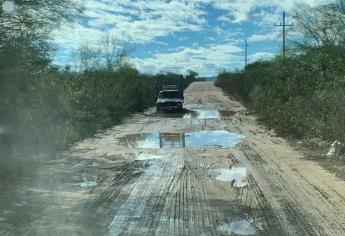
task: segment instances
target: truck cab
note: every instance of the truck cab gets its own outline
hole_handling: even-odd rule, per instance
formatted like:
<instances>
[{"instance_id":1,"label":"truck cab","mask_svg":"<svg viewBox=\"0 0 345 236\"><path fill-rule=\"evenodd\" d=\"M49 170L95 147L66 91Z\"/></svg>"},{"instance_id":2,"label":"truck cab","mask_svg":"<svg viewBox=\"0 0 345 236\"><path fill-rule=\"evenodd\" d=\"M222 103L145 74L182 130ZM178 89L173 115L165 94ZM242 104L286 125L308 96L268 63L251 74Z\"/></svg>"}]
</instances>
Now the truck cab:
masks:
<instances>
[{"instance_id":1,"label":"truck cab","mask_svg":"<svg viewBox=\"0 0 345 236\"><path fill-rule=\"evenodd\" d=\"M165 86L162 91L159 92L158 98L156 104L156 106L157 112L166 111L181 111L183 108L183 103L184 99L183 92L182 92L174 87L170 86Z\"/></svg>"}]
</instances>

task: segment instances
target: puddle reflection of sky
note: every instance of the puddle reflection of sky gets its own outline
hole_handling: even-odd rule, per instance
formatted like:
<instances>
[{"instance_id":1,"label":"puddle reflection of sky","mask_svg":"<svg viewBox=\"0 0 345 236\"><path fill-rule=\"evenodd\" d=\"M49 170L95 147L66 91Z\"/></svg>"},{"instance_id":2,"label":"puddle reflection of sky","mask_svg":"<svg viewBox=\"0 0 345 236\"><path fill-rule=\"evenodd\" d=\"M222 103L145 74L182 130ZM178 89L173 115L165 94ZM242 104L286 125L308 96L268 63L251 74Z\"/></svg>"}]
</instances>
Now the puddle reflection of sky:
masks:
<instances>
[{"instance_id":1,"label":"puddle reflection of sky","mask_svg":"<svg viewBox=\"0 0 345 236\"><path fill-rule=\"evenodd\" d=\"M246 181L247 173L247 169L244 167L234 167L230 169L218 169L215 171L219 173L216 177L217 180L224 181L233 182L233 187L239 187L237 188L245 187L247 184L247 179Z\"/></svg>"},{"instance_id":2,"label":"puddle reflection of sky","mask_svg":"<svg viewBox=\"0 0 345 236\"><path fill-rule=\"evenodd\" d=\"M256 230L255 229L248 220L244 219L242 219L240 220L234 221L229 224L224 224L217 227L217 230L221 233L226 235L230 235L234 234L239 235L254 235L256 234Z\"/></svg>"},{"instance_id":3,"label":"puddle reflection of sky","mask_svg":"<svg viewBox=\"0 0 345 236\"><path fill-rule=\"evenodd\" d=\"M186 133L186 147L192 147L190 148L197 147L208 146L229 148L234 146L240 143L244 138L244 136L240 134L232 133L231 133L227 131L199 131L201 132L196 132Z\"/></svg>"},{"instance_id":4,"label":"puddle reflection of sky","mask_svg":"<svg viewBox=\"0 0 345 236\"><path fill-rule=\"evenodd\" d=\"M186 148L209 147L218 147L227 148L232 147L240 143L245 137L244 135L221 130L222 131L204 131L185 133L152 133L144 134L130 135L122 139L122 143L126 143L128 146L138 148L163 148L167 147L171 148L188 147Z\"/></svg>"},{"instance_id":5,"label":"puddle reflection of sky","mask_svg":"<svg viewBox=\"0 0 345 236\"><path fill-rule=\"evenodd\" d=\"M221 117L221 115L219 111L217 110L197 110L197 109L185 114L183 117L184 118L188 119L188 118L205 119L217 119Z\"/></svg>"}]
</instances>

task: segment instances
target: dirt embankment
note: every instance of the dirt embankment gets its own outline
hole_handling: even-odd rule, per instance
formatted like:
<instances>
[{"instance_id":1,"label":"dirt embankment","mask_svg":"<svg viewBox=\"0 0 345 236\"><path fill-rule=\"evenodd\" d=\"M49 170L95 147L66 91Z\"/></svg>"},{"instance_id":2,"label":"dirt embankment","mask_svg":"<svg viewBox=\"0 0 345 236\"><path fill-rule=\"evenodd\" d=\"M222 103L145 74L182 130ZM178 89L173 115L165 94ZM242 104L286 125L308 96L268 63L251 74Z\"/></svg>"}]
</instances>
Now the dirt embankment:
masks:
<instances>
[{"instance_id":1,"label":"dirt embankment","mask_svg":"<svg viewBox=\"0 0 345 236\"><path fill-rule=\"evenodd\" d=\"M320 167L317 163L306 160L285 141L258 124L254 116L246 114L246 109L239 103L224 95L221 90L206 82L192 84L185 92L186 106L190 113L158 115L153 108L129 118L123 123L78 144L65 154L65 159L47 163L30 188L23 186L14 190L17 197L22 197L31 189L27 199L22 200L15 206L10 198L0 198L4 210L0 216L0 232L4 234L55 235L253 235L345 235L345 183ZM41 212L35 217L29 217L25 220L17 215L30 212ZM40 208L38 202L31 199L39 199L44 203ZM44 177L46 181L39 181Z\"/></svg>"}]
</instances>

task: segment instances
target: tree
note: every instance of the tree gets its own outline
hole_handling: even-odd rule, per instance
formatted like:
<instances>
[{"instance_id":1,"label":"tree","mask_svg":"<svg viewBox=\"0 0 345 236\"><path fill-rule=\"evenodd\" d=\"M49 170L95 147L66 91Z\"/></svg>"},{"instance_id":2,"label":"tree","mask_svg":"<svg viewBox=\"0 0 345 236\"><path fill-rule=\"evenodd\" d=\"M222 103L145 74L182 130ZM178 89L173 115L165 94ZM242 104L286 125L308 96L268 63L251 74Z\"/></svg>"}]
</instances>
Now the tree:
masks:
<instances>
[{"instance_id":1,"label":"tree","mask_svg":"<svg viewBox=\"0 0 345 236\"><path fill-rule=\"evenodd\" d=\"M192 70L188 70L188 74L187 74L186 78L190 80L196 80L198 76L198 73Z\"/></svg>"},{"instance_id":2,"label":"tree","mask_svg":"<svg viewBox=\"0 0 345 236\"><path fill-rule=\"evenodd\" d=\"M80 48L75 52L73 57L75 60L74 65L75 63L75 69L82 72L85 71L99 70L101 67L102 52L99 48L91 47L87 45L83 45L85 46L78 47Z\"/></svg>"},{"instance_id":3,"label":"tree","mask_svg":"<svg viewBox=\"0 0 345 236\"><path fill-rule=\"evenodd\" d=\"M320 46L325 45L334 45L344 43L345 29L345 0L338 0L338 2L320 6L312 7L305 5L300 6L295 13L295 17L298 21L297 28L304 36L306 38L320 47Z\"/></svg>"},{"instance_id":4,"label":"tree","mask_svg":"<svg viewBox=\"0 0 345 236\"><path fill-rule=\"evenodd\" d=\"M1 9L0 14L0 26L2 32L7 32L19 34L24 33L35 33L44 31L49 30L49 27L58 26L61 20L69 19L77 14L77 6L76 1L64 0L54 1L56 0L17 0L15 1L7 1L14 4L14 10L10 12L7 12L3 9Z\"/></svg>"},{"instance_id":5,"label":"tree","mask_svg":"<svg viewBox=\"0 0 345 236\"><path fill-rule=\"evenodd\" d=\"M7 1L4 6L0 10L0 112L0 126L11 126L18 127L16 131L12 131L16 136L16 140L23 140L25 136L29 140L35 140L39 135L51 133L49 128L54 122L56 108L58 103L58 95L54 87L54 81L49 75L52 68L51 63L51 55L52 49L47 41L51 29L59 25L62 20L67 20L76 13L74 1L64 0L17 0L15 1Z\"/></svg>"},{"instance_id":6,"label":"tree","mask_svg":"<svg viewBox=\"0 0 345 236\"><path fill-rule=\"evenodd\" d=\"M120 68L126 65L126 60L130 52L126 44L121 42L108 34L101 40L96 44L100 46L83 45L75 52L73 58L75 66L77 70L81 71L102 70L108 73Z\"/></svg>"},{"instance_id":7,"label":"tree","mask_svg":"<svg viewBox=\"0 0 345 236\"><path fill-rule=\"evenodd\" d=\"M130 52L129 48L125 45L127 44L121 42L109 34L108 33L102 41L101 44L102 57L104 58L105 62L105 67L107 72L113 71L113 70L122 66L128 56Z\"/></svg>"}]
</instances>

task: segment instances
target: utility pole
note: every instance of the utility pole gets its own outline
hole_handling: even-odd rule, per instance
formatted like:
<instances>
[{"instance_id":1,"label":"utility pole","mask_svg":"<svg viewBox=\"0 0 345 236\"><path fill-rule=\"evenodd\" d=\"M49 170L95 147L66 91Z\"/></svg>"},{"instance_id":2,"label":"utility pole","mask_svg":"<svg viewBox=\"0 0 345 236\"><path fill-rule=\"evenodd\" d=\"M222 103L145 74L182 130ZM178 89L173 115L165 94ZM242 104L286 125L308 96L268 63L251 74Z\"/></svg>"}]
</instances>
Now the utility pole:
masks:
<instances>
[{"instance_id":1,"label":"utility pole","mask_svg":"<svg viewBox=\"0 0 345 236\"><path fill-rule=\"evenodd\" d=\"M283 59L285 59L286 49L286 27L293 26L293 23L289 24L286 24L286 14L284 10L283 15L283 23L277 24L274 25L278 27L283 27Z\"/></svg>"},{"instance_id":2,"label":"utility pole","mask_svg":"<svg viewBox=\"0 0 345 236\"><path fill-rule=\"evenodd\" d=\"M245 46L244 44L245 48L245 69L247 67L248 59L248 48L249 46L247 38L245 40Z\"/></svg>"}]
</instances>

